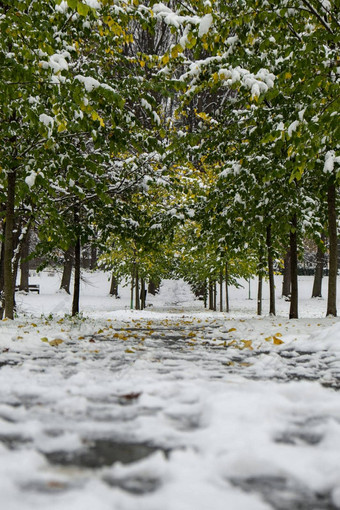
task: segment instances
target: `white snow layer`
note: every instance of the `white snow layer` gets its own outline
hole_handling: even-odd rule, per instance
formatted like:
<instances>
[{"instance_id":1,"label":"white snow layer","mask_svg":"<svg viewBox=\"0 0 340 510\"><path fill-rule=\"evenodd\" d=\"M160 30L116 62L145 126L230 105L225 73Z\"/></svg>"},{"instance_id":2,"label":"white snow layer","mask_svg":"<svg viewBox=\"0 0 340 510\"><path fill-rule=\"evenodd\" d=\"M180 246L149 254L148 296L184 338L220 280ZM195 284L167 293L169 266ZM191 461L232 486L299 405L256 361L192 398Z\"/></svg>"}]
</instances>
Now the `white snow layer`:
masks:
<instances>
[{"instance_id":1,"label":"white snow layer","mask_svg":"<svg viewBox=\"0 0 340 510\"><path fill-rule=\"evenodd\" d=\"M53 129L54 125L54 118L46 114L41 114L39 117L39 121L45 125L48 130L48 136L49 138L52 134Z\"/></svg>"},{"instance_id":2,"label":"white snow layer","mask_svg":"<svg viewBox=\"0 0 340 510\"><path fill-rule=\"evenodd\" d=\"M92 77L88 77L81 75L77 75L76 74L75 79L84 84L86 91L89 92L99 87L101 87L114 92L113 88L106 84L100 82L96 79Z\"/></svg>"},{"instance_id":3,"label":"white snow layer","mask_svg":"<svg viewBox=\"0 0 340 510\"><path fill-rule=\"evenodd\" d=\"M31 283L39 283L41 294L16 295L19 317L13 321L0 321L0 482L1 500L5 510L209 510L269 510L275 508L340 508L340 402L338 394L340 373L340 321L336 318L324 318L326 301L310 299L312 278L300 277L301 320L287 320L289 303L277 298L278 317L256 317L256 281L246 282L239 288L230 287L231 314L206 312L201 301L195 301L187 285L179 281L164 283L159 294L146 300L153 306L143 311L129 310L129 287L120 288L121 300L108 297L109 275L102 273L86 273L82 282L81 307L87 318L72 319L63 316L70 309L72 297L58 292L59 278L55 272L47 271L31 277ZM123 464L124 452L138 452L138 446L151 451ZM268 312L268 290L264 288L264 309ZM282 286L277 278L277 294ZM105 441L97 451L99 440Z\"/></svg>"},{"instance_id":4,"label":"white snow layer","mask_svg":"<svg viewBox=\"0 0 340 510\"><path fill-rule=\"evenodd\" d=\"M207 34L212 24L213 20L212 15L210 14L206 14L201 20L199 24L199 26L198 37L202 37L203 35Z\"/></svg>"},{"instance_id":5,"label":"white snow layer","mask_svg":"<svg viewBox=\"0 0 340 510\"><path fill-rule=\"evenodd\" d=\"M324 169L324 173L331 173L333 172L335 163L336 163L340 164L340 156L336 157L334 149L330 151L328 151L325 156L325 161L323 171Z\"/></svg>"},{"instance_id":6,"label":"white snow layer","mask_svg":"<svg viewBox=\"0 0 340 510\"><path fill-rule=\"evenodd\" d=\"M101 4L97 1L99 0L84 0L84 3L88 5L88 6L97 10L101 9Z\"/></svg>"},{"instance_id":7,"label":"white snow layer","mask_svg":"<svg viewBox=\"0 0 340 510\"><path fill-rule=\"evenodd\" d=\"M37 173L33 171L32 173L25 178L25 182L29 187L30 188L34 186L37 174Z\"/></svg>"},{"instance_id":8,"label":"white snow layer","mask_svg":"<svg viewBox=\"0 0 340 510\"><path fill-rule=\"evenodd\" d=\"M296 120L297 121L293 121L289 126L287 132L289 137L292 137L293 131L294 133L297 129L300 123L300 122Z\"/></svg>"}]
</instances>

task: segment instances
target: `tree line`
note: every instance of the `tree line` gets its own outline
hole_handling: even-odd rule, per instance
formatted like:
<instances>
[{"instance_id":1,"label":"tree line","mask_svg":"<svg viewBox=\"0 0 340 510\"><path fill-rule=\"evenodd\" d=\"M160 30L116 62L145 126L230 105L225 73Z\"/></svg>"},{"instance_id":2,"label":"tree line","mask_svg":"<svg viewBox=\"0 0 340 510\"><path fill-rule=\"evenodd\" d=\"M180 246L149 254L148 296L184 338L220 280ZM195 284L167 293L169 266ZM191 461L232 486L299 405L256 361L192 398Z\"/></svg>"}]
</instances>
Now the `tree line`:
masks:
<instances>
[{"instance_id":1,"label":"tree line","mask_svg":"<svg viewBox=\"0 0 340 510\"><path fill-rule=\"evenodd\" d=\"M303 0L260 2L255 0L209 1L198 0L169 2L108 0L15 0L0 2L0 69L0 127L1 267L2 311L9 319L14 317L14 291L19 261L26 258L23 246L32 227L38 234L36 253L50 261L56 253L72 251L74 255L75 279L73 315L79 312L80 247L90 242L100 248L102 267L113 268L117 278L125 274L133 275L137 295L147 280L169 274L183 276L197 287L208 285L213 302L216 282L231 284L238 276L258 275L260 301L263 278L270 278L270 313L275 313L274 290L274 261L290 253L290 318L298 317L298 261L306 238L313 239L322 254L329 238L329 278L327 314L336 315L337 236L339 145L339 9L335 1Z\"/></svg>"}]
</instances>

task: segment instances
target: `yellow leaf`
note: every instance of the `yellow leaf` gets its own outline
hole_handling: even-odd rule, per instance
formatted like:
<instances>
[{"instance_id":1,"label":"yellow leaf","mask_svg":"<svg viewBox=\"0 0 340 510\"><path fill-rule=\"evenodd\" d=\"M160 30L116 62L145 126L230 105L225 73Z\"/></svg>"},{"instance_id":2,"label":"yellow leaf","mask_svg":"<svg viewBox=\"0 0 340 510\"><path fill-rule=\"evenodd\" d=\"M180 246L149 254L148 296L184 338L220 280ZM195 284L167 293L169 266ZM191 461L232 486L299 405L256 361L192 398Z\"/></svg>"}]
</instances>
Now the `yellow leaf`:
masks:
<instances>
[{"instance_id":1,"label":"yellow leaf","mask_svg":"<svg viewBox=\"0 0 340 510\"><path fill-rule=\"evenodd\" d=\"M140 59L139 63L142 68L145 66L145 61L141 60Z\"/></svg>"},{"instance_id":2,"label":"yellow leaf","mask_svg":"<svg viewBox=\"0 0 340 510\"><path fill-rule=\"evenodd\" d=\"M34 327L37 327L37 324L34 323L30 324Z\"/></svg>"},{"instance_id":3,"label":"yellow leaf","mask_svg":"<svg viewBox=\"0 0 340 510\"><path fill-rule=\"evenodd\" d=\"M66 122L61 122L58 126L57 130L59 133L65 131L66 129Z\"/></svg>"},{"instance_id":4,"label":"yellow leaf","mask_svg":"<svg viewBox=\"0 0 340 510\"><path fill-rule=\"evenodd\" d=\"M285 75L285 79L290 79L292 76L293 75L289 72L286 72Z\"/></svg>"},{"instance_id":5,"label":"yellow leaf","mask_svg":"<svg viewBox=\"0 0 340 510\"><path fill-rule=\"evenodd\" d=\"M162 57L162 64L165 65L169 62L169 55L168 53L166 54Z\"/></svg>"},{"instance_id":6,"label":"yellow leaf","mask_svg":"<svg viewBox=\"0 0 340 510\"><path fill-rule=\"evenodd\" d=\"M135 353L135 351L131 349L126 349L125 352L128 353Z\"/></svg>"},{"instance_id":7,"label":"yellow leaf","mask_svg":"<svg viewBox=\"0 0 340 510\"><path fill-rule=\"evenodd\" d=\"M275 345L279 345L284 343L284 342L275 336L273 336L273 344Z\"/></svg>"},{"instance_id":8,"label":"yellow leaf","mask_svg":"<svg viewBox=\"0 0 340 510\"><path fill-rule=\"evenodd\" d=\"M266 340L267 342L271 340L272 338L272 336L269 336L265 338L265 342Z\"/></svg>"},{"instance_id":9,"label":"yellow leaf","mask_svg":"<svg viewBox=\"0 0 340 510\"><path fill-rule=\"evenodd\" d=\"M177 58L177 57L183 50L182 46L180 44L176 44L171 50L171 55L173 58Z\"/></svg>"},{"instance_id":10,"label":"yellow leaf","mask_svg":"<svg viewBox=\"0 0 340 510\"><path fill-rule=\"evenodd\" d=\"M274 335L277 337L282 337L282 334L279 332Z\"/></svg>"},{"instance_id":11,"label":"yellow leaf","mask_svg":"<svg viewBox=\"0 0 340 510\"><path fill-rule=\"evenodd\" d=\"M53 340L52 340L49 342L50 346L56 347L57 346L61 344L62 342L63 344L63 340L61 339L55 339Z\"/></svg>"},{"instance_id":12,"label":"yellow leaf","mask_svg":"<svg viewBox=\"0 0 340 510\"><path fill-rule=\"evenodd\" d=\"M234 328L230 328L228 331L228 333L235 331L236 331L236 328L232 327Z\"/></svg>"},{"instance_id":13,"label":"yellow leaf","mask_svg":"<svg viewBox=\"0 0 340 510\"><path fill-rule=\"evenodd\" d=\"M248 349L253 350L252 343L252 341L250 340L242 340L243 344L244 344L244 348L250 348Z\"/></svg>"}]
</instances>

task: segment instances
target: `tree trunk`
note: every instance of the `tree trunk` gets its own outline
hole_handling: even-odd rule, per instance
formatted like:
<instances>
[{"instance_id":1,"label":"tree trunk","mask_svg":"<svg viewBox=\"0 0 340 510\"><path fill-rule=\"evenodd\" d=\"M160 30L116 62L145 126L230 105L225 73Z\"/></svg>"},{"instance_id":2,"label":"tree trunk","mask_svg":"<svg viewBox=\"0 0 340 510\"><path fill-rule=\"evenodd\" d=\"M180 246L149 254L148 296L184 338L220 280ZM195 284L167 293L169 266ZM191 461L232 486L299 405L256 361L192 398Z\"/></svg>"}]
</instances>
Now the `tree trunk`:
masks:
<instances>
[{"instance_id":1,"label":"tree trunk","mask_svg":"<svg viewBox=\"0 0 340 510\"><path fill-rule=\"evenodd\" d=\"M130 297L130 309L133 309L134 307L134 294L135 280L135 276L134 271L135 273L134 265L133 265L131 277Z\"/></svg>"},{"instance_id":2,"label":"tree trunk","mask_svg":"<svg viewBox=\"0 0 340 510\"><path fill-rule=\"evenodd\" d=\"M282 296L288 298L290 298L291 292L291 263L290 250L287 250L286 254L284 258L284 270L283 274L282 291Z\"/></svg>"},{"instance_id":3,"label":"tree trunk","mask_svg":"<svg viewBox=\"0 0 340 510\"><path fill-rule=\"evenodd\" d=\"M0 262L0 320L2 320L4 311L4 292L3 294L4 286L4 242L1 243Z\"/></svg>"},{"instance_id":4,"label":"tree trunk","mask_svg":"<svg viewBox=\"0 0 340 510\"><path fill-rule=\"evenodd\" d=\"M96 245L92 244L91 247L91 252L90 265L90 269L93 270L96 268L97 264L97 249Z\"/></svg>"},{"instance_id":5,"label":"tree trunk","mask_svg":"<svg viewBox=\"0 0 340 510\"><path fill-rule=\"evenodd\" d=\"M196 298L203 300L204 298L204 294L206 290L206 287L205 282L196 282L192 284L191 283L191 288Z\"/></svg>"},{"instance_id":6,"label":"tree trunk","mask_svg":"<svg viewBox=\"0 0 340 510\"><path fill-rule=\"evenodd\" d=\"M21 249L20 275L20 279L19 290L25 292L29 293L29 262L27 259L29 255L29 244L30 240L29 229L25 236Z\"/></svg>"},{"instance_id":7,"label":"tree trunk","mask_svg":"<svg viewBox=\"0 0 340 510\"><path fill-rule=\"evenodd\" d=\"M72 307L72 317L79 313L79 309L80 287L80 276L81 254L81 248L80 239L78 235L76 242L74 250L74 287Z\"/></svg>"},{"instance_id":8,"label":"tree trunk","mask_svg":"<svg viewBox=\"0 0 340 510\"><path fill-rule=\"evenodd\" d=\"M216 281L214 281L213 286L213 310L216 311L217 309L217 288Z\"/></svg>"},{"instance_id":9,"label":"tree trunk","mask_svg":"<svg viewBox=\"0 0 340 510\"><path fill-rule=\"evenodd\" d=\"M336 204L336 188L334 179L333 178L328 187L327 199L328 205L328 224L329 246L329 270L328 289L327 312L327 316L331 315L335 317L337 316L336 298L337 296L337 231Z\"/></svg>"},{"instance_id":10,"label":"tree trunk","mask_svg":"<svg viewBox=\"0 0 340 510\"><path fill-rule=\"evenodd\" d=\"M209 282L209 310L213 310L214 309L214 305L213 300L214 302L213 295L213 284L210 279Z\"/></svg>"},{"instance_id":11,"label":"tree trunk","mask_svg":"<svg viewBox=\"0 0 340 510\"><path fill-rule=\"evenodd\" d=\"M70 294L70 286L73 264L73 255L74 249L72 246L68 248L64 254L64 262L62 278L60 286L60 290L63 290Z\"/></svg>"},{"instance_id":12,"label":"tree trunk","mask_svg":"<svg viewBox=\"0 0 340 510\"><path fill-rule=\"evenodd\" d=\"M221 270L220 275L219 287L220 293L220 297L219 295L220 300L220 304L219 306L220 312L223 312L223 274Z\"/></svg>"},{"instance_id":13,"label":"tree trunk","mask_svg":"<svg viewBox=\"0 0 340 510\"><path fill-rule=\"evenodd\" d=\"M112 296L115 296L117 299L118 297L118 280L113 272L111 279L110 290L109 294Z\"/></svg>"},{"instance_id":14,"label":"tree trunk","mask_svg":"<svg viewBox=\"0 0 340 510\"><path fill-rule=\"evenodd\" d=\"M262 314L262 295L263 279L262 274L259 274L258 277L258 284L257 303L257 315L261 316Z\"/></svg>"},{"instance_id":15,"label":"tree trunk","mask_svg":"<svg viewBox=\"0 0 340 510\"><path fill-rule=\"evenodd\" d=\"M291 269L291 296L289 318L292 319L298 319L298 271L297 236L297 217L296 212L293 216L291 223L290 240L290 247Z\"/></svg>"},{"instance_id":16,"label":"tree trunk","mask_svg":"<svg viewBox=\"0 0 340 510\"><path fill-rule=\"evenodd\" d=\"M228 262L226 262L225 267L225 285L226 303L226 311L228 314L230 310L229 305L229 283L228 278L229 280Z\"/></svg>"},{"instance_id":17,"label":"tree trunk","mask_svg":"<svg viewBox=\"0 0 340 510\"><path fill-rule=\"evenodd\" d=\"M159 289L159 281L157 282L154 280L150 280L148 286L148 293L154 296L158 293Z\"/></svg>"},{"instance_id":18,"label":"tree trunk","mask_svg":"<svg viewBox=\"0 0 340 510\"><path fill-rule=\"evenodd\" d=\"M139 265L135 264L135 308L136 310L140 310L140 298L139 291L140 293L139 281L139 277L138 266Z\"/></svg>"},{"instance_id":19,"label":"tree trunk","mask_svg":"<svg viewBox=\"0 0 340 510\"><path fill-rule=\"evenodd\" d=\"M145 309L146 301L146 293L145 282L144 278L141 278L141 290L140 294L141 302L141 310L143 310Z\"/></svg>"},{"instance_id":20,"label":"tree trunk","mask_svg":"<svg viewBox=\"0 0 340 510\"><path fill-rule=\"evenodd\" d=\"M15 197L16 175L16 171L8 173L7 195L6 216L4 248L4 289L5 311L5 318L14 319L14 289L15 285L13 272L12 261L14 253L14 240L13 236L15 213Z\"/></svg>"},{"instance_id":21,"label":"tree trunk","mask_svg":"<svg viewBox=\"0 0 340 510\"><path fill-rule=\"evenodd\" d=\"M318 244L316 258L316 264L312 293L312 298L318 297L322 298L322 283L324 263L325 255L324 257L324 252L321 246L321 245ZM322 236L322 241L324 241L324 236Z\"/></svg>"},{"instance_id":22,"label":"tree trunk","mask_svg":"<svg viewBox=\"0 0 340 510\"><path fill-rule=\"evenodd\" d=\"M275 305L275 294L274 271L273 263L272 248L272 238L271 225L268 225L266 231L267 258L268 262L269 285L270 297L270 301L269 314L276 316Z\"/></svg>"}]
</instances>

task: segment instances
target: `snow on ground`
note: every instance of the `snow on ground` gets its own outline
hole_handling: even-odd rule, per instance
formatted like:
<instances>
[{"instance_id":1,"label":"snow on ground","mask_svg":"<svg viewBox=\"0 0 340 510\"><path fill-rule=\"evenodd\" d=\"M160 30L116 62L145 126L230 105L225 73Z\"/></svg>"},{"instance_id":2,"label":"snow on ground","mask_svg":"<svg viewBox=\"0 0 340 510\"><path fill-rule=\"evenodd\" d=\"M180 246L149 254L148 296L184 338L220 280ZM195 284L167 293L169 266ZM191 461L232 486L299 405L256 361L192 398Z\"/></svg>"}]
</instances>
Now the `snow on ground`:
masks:
<instances>
[{"instance_id":1,"label":"snow on ground","mask_svg":"<svg viewBox=\"0 0 340 510\"><path fill-rule=\"evenodd\" d=\"M158 296L148 298L149 307L144 311L130 310L129 287L122 287L120 300L108 296L108 276L103 273L86 273L82 286L81 308L84 314L75 320L67 316L71 307L71 297L58 292L59 276L50 271L32 277L31 282L40 284L41 295L17 293L18 319L0 322L0 499L7 510L107 510L269 510L340 509L340 324L337 318L325 318L326 300L310 300L312 278L300 277L300 320L287 320L289 304L282 299L277 300L277 317L256 317L256 281L251 282L249 299L248 281L239 289L231 288L231 314L207 312L200 301L194 301L187 284L177 281L165 281ZM268 294L264 294L264 313L268 313ZM278 279L277 292L279 297L281 287Z\"/></svg>"}]
</instances>

